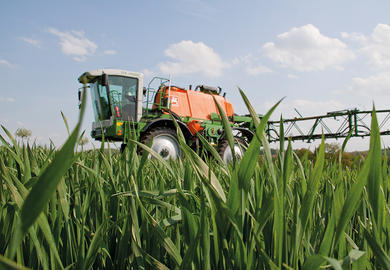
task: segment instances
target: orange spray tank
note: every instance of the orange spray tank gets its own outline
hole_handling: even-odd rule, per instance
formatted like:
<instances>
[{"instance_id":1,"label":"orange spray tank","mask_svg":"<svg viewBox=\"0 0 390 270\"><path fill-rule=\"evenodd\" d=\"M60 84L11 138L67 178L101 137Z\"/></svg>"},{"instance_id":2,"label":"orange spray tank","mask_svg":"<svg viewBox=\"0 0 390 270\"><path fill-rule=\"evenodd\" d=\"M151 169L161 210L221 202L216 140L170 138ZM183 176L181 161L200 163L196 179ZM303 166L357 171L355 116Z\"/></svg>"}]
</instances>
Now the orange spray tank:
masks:
<instances>
[{"instance_id":1,"label":"orange spray tank","mask_svg":"<svg viewBox=\"0 0 390 270\"><path fill-rule=\"evenodd\" d=\"M213 113L219 115L218 108L214 101L213 96L222 107L228 118L232 117L234 114L233 106L225 97L221 96L216 88L205 86L199 86L194 90L183 89L175 86L164 86L158 90L155 97L155 102L152 108L156 108L160 105L167 106L168 99L169 99L171 111L181 117L188 117L194 120L188 122L187 125L192 133L195 134L195 131L202 131L201 123L205 120L211 120L211 116Z\"/></svg>"}]
</instances>

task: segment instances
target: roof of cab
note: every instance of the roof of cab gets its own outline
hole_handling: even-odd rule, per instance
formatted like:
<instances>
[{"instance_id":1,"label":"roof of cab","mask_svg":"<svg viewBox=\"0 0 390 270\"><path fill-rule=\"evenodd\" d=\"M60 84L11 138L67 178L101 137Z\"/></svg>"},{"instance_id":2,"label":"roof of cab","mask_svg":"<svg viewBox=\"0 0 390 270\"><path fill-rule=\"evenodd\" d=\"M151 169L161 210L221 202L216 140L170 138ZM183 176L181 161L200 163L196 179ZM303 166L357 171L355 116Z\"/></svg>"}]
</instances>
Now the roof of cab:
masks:
<instances>
[{"instance_id":1,"label":"roof of cab","mask_svg":"<svg viewBox=\"0 0 390 270\"><path fill-rule=\"evenodd\" d=\"M104 74L111 75L115 75L129 77L139 77L137 78L143 77L143 73L129 71L117 69L96 69L98 70L94 70L83 73L77 80L81 83L87 83L92 82L95 78L99 77Z\"/></svg>"}]
</instances>

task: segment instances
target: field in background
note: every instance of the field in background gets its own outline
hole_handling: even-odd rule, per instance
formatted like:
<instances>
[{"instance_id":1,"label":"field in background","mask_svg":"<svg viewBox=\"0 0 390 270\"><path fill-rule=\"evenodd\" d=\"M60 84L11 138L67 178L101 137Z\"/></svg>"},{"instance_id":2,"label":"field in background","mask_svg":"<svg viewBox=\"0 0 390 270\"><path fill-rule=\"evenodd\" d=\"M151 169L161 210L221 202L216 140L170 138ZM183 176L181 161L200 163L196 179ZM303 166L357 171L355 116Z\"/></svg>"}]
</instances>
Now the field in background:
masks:
<instances>
[{"instance_id":1,"label":"field in background","mask_svg":"<svg viewBox=\"0 0 390 270\"><path fill-rule=\"evenodd\" d=\"M0 267L17 269L26 266L35 269L155 269L316 269L320 267L332 267L336 269L390 269L389 174L386 155L382 154L377 124L373 118L370 151L366 158L355 158L350 166L343 165L340 154L326 159L324 141L312 160L306 153L300 157L292 151L291 144L281 139L280 150L274 158L263 135L267 115L257 125L257 132L242 159L226 166L211 146L204 143L208 156L200 156L187 146L179 133L179 138L184 156L181 160L166 162L145 146L131 140L124 154L103 150L73 152L78 140L79 124L60 150L18 144L9 132L0 149ZM142 157L137 155L136 147L144 148ZM264 151L260 157L260 145ZM149 160L148 154L155 156Z\"/></svg>"}]
</instances>

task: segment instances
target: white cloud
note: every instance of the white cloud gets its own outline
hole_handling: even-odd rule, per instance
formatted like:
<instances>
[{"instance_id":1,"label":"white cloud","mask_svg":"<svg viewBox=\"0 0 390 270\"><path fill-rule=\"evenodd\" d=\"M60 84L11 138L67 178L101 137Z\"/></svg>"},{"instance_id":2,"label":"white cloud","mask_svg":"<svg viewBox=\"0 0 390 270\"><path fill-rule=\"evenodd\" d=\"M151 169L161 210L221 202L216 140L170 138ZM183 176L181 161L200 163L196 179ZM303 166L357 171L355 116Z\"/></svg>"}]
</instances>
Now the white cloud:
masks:
<instances>
[{"instance_id":1,"label":"white cloud","mask_svg":"<svg viewBox=\"0 0 390 270\"><path fill-rule=\"evenodd\" d=\"M390 67L390 25L382 24L378 24L370 35L365 35L361 33L344 33L346 32L341 33L342 37L346 40L357 44L358 48L357 52L361 55L367 58L370 64L377 68L385 69Z\"/></svg>"},{"instance_id":2,"label":"white cloud","mask_svg":"<svg viewBox=\"0 0 390 270\"><path fill-rule=\"evenodd\" d=\"M219 55L211 48L206 45L202 42L195 42L188 40L186 41L182 41L178 43L170 45L165 51L165 55L166 55L175 61L169 61L159 64L159 67L162 73L174 75L197 73L202 73L211 77L217 77L221 75L224 68L230 67L230 64L223 61Z\"/></svg>"},{"instance_id":3,"label":"white cloud","mask_svg":"<svg viewBox=\"0 0 390 270\"><path fill-rule=\"evenodd\" d=\"M299 77L293 74L289 74L286 76L290 79L298 79Z\"/></svg>"},{"instance_id":4,"label":"white cloud","mask_svg":"<svg viewBox=\"0 0 390 270\"><path fill-rule=\"evenodd\" d=\"M0 65L4 65L10 67L14 66L13 65L9 63L9 62L5 60L0 58Z\"/></svg>"},{"instance_id":5,"label":"white cloud","mask_svg":"<svg viewBox=\"0 0 390 270\"><path fill-rule=\"evenodd\" d=\"M258 59L251 54L249 54L245 56L236 57L232 60L232 64L235 65L242 64L251 64L256 61L258 61Z\"/></svg>"},{"instance_id":6,"label":"white cloud","mask_svg":"<svg viewBox=\"0 0 390 270\"><path fill-rule=\"evenodd\" d=\"M390 26L385 24L378 24L369 38L367 38L367 44L362 49L363 54L367 56L372 64L373 64L377 67L382 68L386 68L390 67Z\"/></svg>"},{"instance_id":7,"label":"white cloud","mask_svg":"<svg viewBox=\"0 0 390 270\"><path fill-rule=\"evenodd\" d=\"M106 50L105 49L104 54L109 55L116 55L117 52L114 50Z\"/></svg>"},{"instance_id":8,"label":"white cloud","mask_svg":"<svg viewBox=\"0 0 390 270\"><path fill-rule=\"evenodd\" d=\"M275 42L269 42L263 45L262 50L265 56L285 67L300 71L308 71L323 70L326 68L331 67L340 69L342 64L354 58L355 56L353 52L348 49L346 45L338 39L328 37L320 33L319 29L312 25L309 24L298 28L293 28L288 32L280 34Z\"/></svg>"},{"instance_id":9,"label":"white cloud","mask_svg":"<svg viewBox=\"0 0 390 270\"><path fill-rule=\"evenodd\" d=\"M60 41L59 43L61 47L62 52L67 55L72 55L74 60L81 62L85 61L87 57L94 54L98 46L93 42L88 39L84 36L86 34L82 31L78 31L62 32L54 28L49 28L49 32L59 37Z\"/></svg>"},{"instance_id":10,"label":"white cloud","mask_svg":"<svg viewBox=\"0 0 390 270\"><path fill-rule=\"evenodd\" d=\"M232 64L235 65L243 64L247 73L248 74L254 76L267 73L271 73L274 71L260 63L259 59L258 59L251 54L249 54L241 57L237 57L233 59Z\"/></svg>"},{"instance_id":11,"label":"white cloud","mask_svg":"<svg viewBox=\"0 0 390 270\"><path fill-rule=\"evenodd\" d=\"M148 69L143 69L142 72L143 73L145 77L150 77L155 76L155 72L152 71Z\"/></svg>"},{"instance_id":12,"label":"white cloud","mask_svg":"<svg viewBox=\"0 0 390 270\"><path fill-rule=\"evenodd\" d=\"M250 66L246 68L246 70L249 75L253 75L253 76L262 74L267 73L269 73L274 72L266 66L259 64L255 66Z\"/></svg>"},{"instance_id":13,"label":"white cloud","mask_svg":"<svg viewBox=\"0 0 390 270\"><path fill-rule=\"evenodd\" d=\"M390 72L384 72L382 73L365 78L361 78L359 77L353 78L353 82L350 90L355 93L366 96L370 97L383 96L390 96Z\"/></svg>"},{"instance_id":14,"label":"white cloud","mask_svg":"<svg viewBox=\"0 0 390 270\"><path fill-rule=\"evenodd\" d=\"M365 43L367 40L366 36L360 33L353 32L353 33L342 32L341 34L342 38L352 41L358 42L361 43Z\"/></svg>"},{"instance_id":15,"label":"white cloud","mask_svg":"<svg viewBox=\"0 0 390 270\"><path fill-rule=\"evenodd\" d=\"M33 38L20 37L20 39L29 44L35 47L40 48L42 47L42 42L40 40L32 39Z\"/></svg>"},{"instance_id":16,"label":"white cloud","mask_svg":"<svg viewBox=\"0 0 390 270\"><path fill-rule=\"evenodd\" d=\"M9 103L15 102L15 99L11 97L0 97L0 102Z\"/></svg>"}]
</instances>

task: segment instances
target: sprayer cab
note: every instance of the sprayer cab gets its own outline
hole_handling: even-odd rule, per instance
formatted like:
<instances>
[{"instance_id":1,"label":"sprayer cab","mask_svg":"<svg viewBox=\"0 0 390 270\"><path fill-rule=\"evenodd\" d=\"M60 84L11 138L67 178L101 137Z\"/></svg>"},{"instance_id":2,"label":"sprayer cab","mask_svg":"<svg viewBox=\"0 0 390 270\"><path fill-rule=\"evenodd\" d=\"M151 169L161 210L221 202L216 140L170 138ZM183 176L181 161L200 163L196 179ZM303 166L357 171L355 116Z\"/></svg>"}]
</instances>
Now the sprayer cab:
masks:
<instances>
[{"instance_id":1,"label":"sprayer cab","mask_svg":"<svg viewBox=\"0 0 390 270\"><path fill-rule=\"evenodd\" d=\"M94 138L99 138L103 129L112 126L117 121L139 121L142 116L143 82L143 74L141 73L127 71L115 69L103 69L99 70L95 70L83 73L78 79L80 83L88 84L90 89L95 120L92 126L92 134Z\"/></svg>"},{"instance_id":2,"label":"sprayer cab","mask_svg":"<svg viewBox=\"0 0 390 270\"><path fill-rule=\"evenodd\" d=\"M95 118L96 122L108 120L112 117L117 118L115 119L138 121L142 115L142 97L143 75L140 73L126 71L114 69L106 69L104 70L96 70L83 73L79 78L79 82L86 84L88 84L91 89L91 93Z\"/></svg>"}]
</instances>

